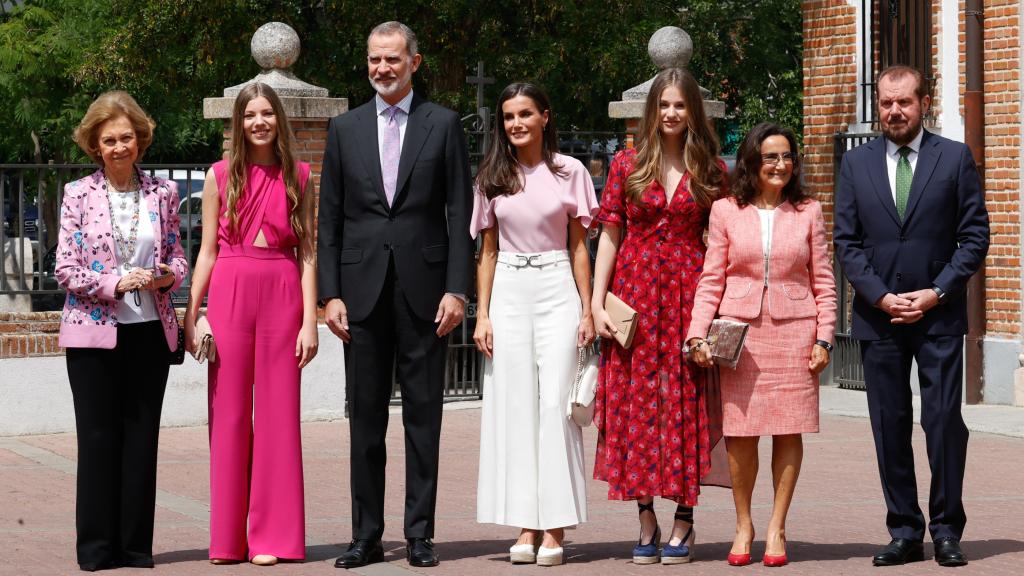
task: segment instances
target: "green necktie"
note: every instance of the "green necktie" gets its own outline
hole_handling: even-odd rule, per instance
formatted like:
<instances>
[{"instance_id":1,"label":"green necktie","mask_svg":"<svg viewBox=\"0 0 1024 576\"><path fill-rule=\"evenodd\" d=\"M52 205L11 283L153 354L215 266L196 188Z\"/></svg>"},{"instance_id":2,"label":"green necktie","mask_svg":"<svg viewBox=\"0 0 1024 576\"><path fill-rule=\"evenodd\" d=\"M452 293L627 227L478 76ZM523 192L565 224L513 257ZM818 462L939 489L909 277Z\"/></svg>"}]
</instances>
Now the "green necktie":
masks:
<instances>
[{"instance_id":1,"label":"green necktie","mask_svg":"<svg viewBox=\"0 0 1024 576\"><path fill-rule=\"evenodd\" d=\"M896 205L899 216L902 222L905 215L913 176L913 172L907 157L913 151L909 147L903 146L897 151L900 157L897 164L895 189L896 191Z\"/></svg>"}]
</instances>

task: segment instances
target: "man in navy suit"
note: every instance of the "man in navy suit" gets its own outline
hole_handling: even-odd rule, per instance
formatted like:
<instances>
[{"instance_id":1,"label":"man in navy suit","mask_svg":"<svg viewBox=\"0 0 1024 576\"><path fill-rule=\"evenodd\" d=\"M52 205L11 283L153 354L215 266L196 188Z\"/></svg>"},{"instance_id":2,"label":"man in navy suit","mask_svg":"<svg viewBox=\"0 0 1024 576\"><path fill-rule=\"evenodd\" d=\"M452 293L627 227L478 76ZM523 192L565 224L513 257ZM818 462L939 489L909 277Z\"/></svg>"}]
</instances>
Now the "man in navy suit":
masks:
<instances>
[{"instance_id":1,"label":"man in navy suit","mask_svg":"<svg viewBox=\"0 0 1024 576\"><path fill-rule=\"evenodd\" d=\"M919 506L911 441L913 420L910 378L912 361L917 360L921 402L921 417L931 474L928 527L934 545L936 562L946 567L968 564L959 544L966 521L962 498L968 431L961 416L963 335L967 332L966 283L983 262L989 246L989 224L978 173L968 146L924 131L920 122L930 104L921 73L907 66L891 66L879 75L877 105L883 136L844 155L835 196L835 253L857 294L853 304L853 335L861 344L869 411L887 513L886 522L892 541L872 560L876 567L923 560L924 517Z\"/></svg>"},{"instance_id":2,"label":"man in navy suit","mask_svg":"<svg viewBox=\"0 0 1024 576\"><path fill-rule=\"evenodd\" d=\"M355 568L383 560L386 443L393 373L400 382L406 458L404 531L409 564L419 567L438 565L433 542L447 336L462 320L467 292L471 289L474 245L468 230L473 201L467 149L458 114L428 101L413 91L412 78L422 60L413 30L393 20L376 26L367 39L368 78L376 93L371 101L330 121L320 191L318 239L318 286L327 325L345 344L346 396L350 416L353 541L336 562L336 568Z\"/></svg>"}]
</instances>

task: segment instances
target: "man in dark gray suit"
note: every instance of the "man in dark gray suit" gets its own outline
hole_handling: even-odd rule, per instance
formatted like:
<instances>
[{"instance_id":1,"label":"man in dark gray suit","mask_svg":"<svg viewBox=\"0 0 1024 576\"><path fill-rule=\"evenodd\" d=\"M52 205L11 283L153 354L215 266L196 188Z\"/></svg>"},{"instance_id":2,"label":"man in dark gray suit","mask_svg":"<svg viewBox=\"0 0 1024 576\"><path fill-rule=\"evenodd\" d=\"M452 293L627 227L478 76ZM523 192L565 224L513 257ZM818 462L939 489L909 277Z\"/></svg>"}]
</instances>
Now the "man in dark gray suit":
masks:
<instances>
[{"instance_id":1,"label":"man in dark gray suit","mask_svg":"<svg viewBox=\"0 0 1024 576\"><path fill-rule=\"evenodd\" d=\"M401 392L406 454L405 532L408 562L415 566L434 566L439 562L431 541L433 537L447 334L461 322L472 277L473 244L469 234L471 187L467 150L458 115L413 93L411 78L422 61L414 32L397 21L376 26L367 40L369 79L377 94L371 101L330 121L320 192L318 236L318 285L328 327L345 342L346 396L350 416L353 541L335 565L345 569L383 560L381 541L384 528L385 442L393 369L397 371Z\"/></svg>"},{"instance_id":2,"label":"man in dark gray suit","mask_svg":"<svg viewBox=\"0 0 1024 576\"><path fill-rule=\"evenodd\" d=\"M852 334L861 344L870 418L887 512L886 522L892 541L872 559L875 566L897 565L923 559L924 516L919 506L911 440L913 421L910 377L912 361L917 361L921 399L921 417L931 474L928 527L939 565L958 566L968 563L959 544L967 520L962 501L968 432L961 415L963 337L967 330L966 284L985 259L989 243L989 225L979 175L968 147L922 129L922 119L930 103L920 72L907 66L892 66L881 73L878 82L878 114L884 136L844 154L836 192L834 240L838 260L855 290Z\"/></svg>"}]
</instances>

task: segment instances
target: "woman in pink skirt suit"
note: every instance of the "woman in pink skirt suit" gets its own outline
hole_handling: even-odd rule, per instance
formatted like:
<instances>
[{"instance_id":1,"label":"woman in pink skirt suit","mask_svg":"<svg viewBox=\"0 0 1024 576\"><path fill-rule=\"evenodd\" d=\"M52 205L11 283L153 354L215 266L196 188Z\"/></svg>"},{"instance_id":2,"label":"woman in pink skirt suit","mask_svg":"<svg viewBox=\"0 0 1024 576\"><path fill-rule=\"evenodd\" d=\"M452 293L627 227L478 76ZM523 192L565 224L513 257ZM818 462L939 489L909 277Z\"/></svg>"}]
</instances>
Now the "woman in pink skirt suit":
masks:
<instances>
[{"instance_id":1,"label":"woman in pink skirt suit","mask_svg":"<svg viewBox=\"0 0 1024 576\"><path fill-rule=\"evenodd\" d=\"M304 507L300 428L300 371L317 352L316 295L313 238L313 194L308 165L295 160L290 144L292 135L280 100L270 87L255 82L242 90L236 99L232 117L232 146L229 159L215 163L208 173L203 193L203 237L194 272L185 322L187 347L194 353L206 329L206 322L197 323L201 305L209 287L208 326L215 338L217 357L209 366L209 425L211 464L210 560L216 564L248 561L268 566L281 559L304 560Z\"/></svg>"},{"instance_id":2,"label":"woman in pink skirt suit","mask_svg":"<svg viewBox=\"0 0 1024 576\"><path fill-rule=\"evenodd\" d=\"M820 204L802 190L799 175L799 155L793 132L774 124L762 123L752 129L740 147L731 196L716 201L711 210L707 253L686 338L695 362L708 368L713 364L705 337L715 316L749 323L750 328L736 369L721 368L723 419L737 518L736 536L727 560L735 566L749 563L754 531L750 515L751 498L758 469L758 439L763 435L773 436L772 469L775 495L763 562L767 567L787 564L785 522L802 461L802 433L818 432L818 374L828 365L836 314L836 292Z\"/></svg>"}]
</instances>

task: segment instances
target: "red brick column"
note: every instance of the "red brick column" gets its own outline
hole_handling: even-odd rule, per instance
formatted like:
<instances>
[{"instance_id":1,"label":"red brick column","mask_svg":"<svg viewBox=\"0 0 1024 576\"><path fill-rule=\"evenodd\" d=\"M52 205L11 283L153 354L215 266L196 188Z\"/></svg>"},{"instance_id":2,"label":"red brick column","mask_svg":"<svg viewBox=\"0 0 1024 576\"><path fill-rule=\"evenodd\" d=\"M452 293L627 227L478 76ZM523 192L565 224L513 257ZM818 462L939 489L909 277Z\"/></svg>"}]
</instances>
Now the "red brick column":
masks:
<instances>
[{"instance_id":1,"label":"red brick column","mask_svg":"<svg viewBox=\"0 0 1024 576\"><path fill-rule=\"evenodd\" d=\"M803 63L804 117L803 147L804 159L802 171L806 185L822 204L828 232L831 237L834 190L834 154L833 137L836 133L846 131L850 124L856 122L857 74L856 7L844 1L829 0L803 1Z\"/></svg>"}]
</instances>

